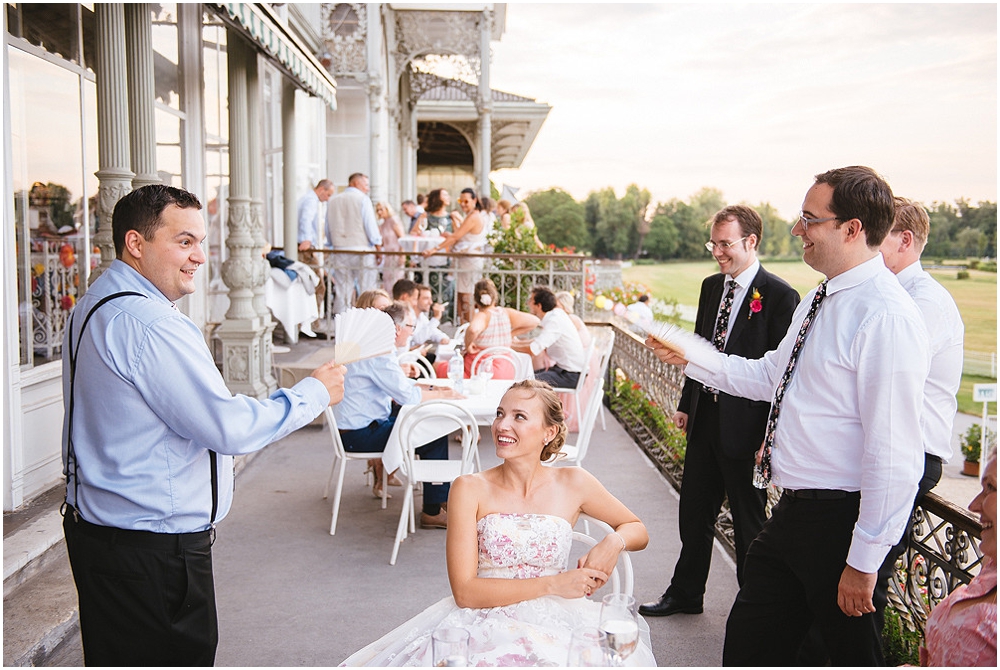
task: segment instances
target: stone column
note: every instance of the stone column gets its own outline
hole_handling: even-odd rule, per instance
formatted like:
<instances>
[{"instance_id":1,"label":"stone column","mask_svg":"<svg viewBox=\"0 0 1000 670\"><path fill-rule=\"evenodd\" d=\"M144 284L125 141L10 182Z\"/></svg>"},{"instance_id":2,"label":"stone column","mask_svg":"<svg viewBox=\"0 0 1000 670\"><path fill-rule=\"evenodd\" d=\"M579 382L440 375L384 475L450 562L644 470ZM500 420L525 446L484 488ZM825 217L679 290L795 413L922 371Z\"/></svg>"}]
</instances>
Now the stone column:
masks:
<instances>
[{"instance_id":1,"label":"stone column","mask_svg":"<svg viewBox=\"0 0 1000 670\"><path fill-rule=\"evenodd\" d=\"M98 214L99 228L92 242L100 247L101 263L90 275L91 284L111 264L115 257L111 223L113 209L118 200L132 190L131 182L134 175L130 168L128 96L126 81L126 69L124 4L120 3L96 3L95 8L96 17L98 142L99 170L95 173L99 180Z\"/></svg>"},{"instance_id":2,"label":"stone column","mask_svg":"<svg viewBox=\"0 0 1000 670\"><path fill-rule=\"evenodd\" d=\"M128 90L131 165L135 175L132 181L133 188L160 183L156 162L155 91L152 38L152 18L149 4L140 3L127 3L125 9L126 45L128 56Z\"/></svg>"},{"instance_id":3,"label":"stone column","mask_svg":"<svg viewBox=\"0 0 1000 670\"><path fill-rule=\"evenodd\" d=\"M260 247L255 243L252 230L251 200L249 163L253 160L249 150L248 89L247 61L256 56L238 31L231 29L227 32L228 55L229 141L230 179L227 246L228 258L222 265L222 278L229 290L230 307L217 333L223 345L223 375L230 390L259 398L267 397L267 387L261 378L261 336L264 326L253 305L255 277L259 272Z\"/></svg>"},{"instance_id":4,"label":"stone column","mask_svg":"<svg viewBox=\"0 0 1000 670\"><path fill-rule=\"evenodd\" d=\"M492 13L488 10L484 10L480 26L480 47L479 114L479 137L480 141L479 152L480 156L479 169L479 193L481 197L490 197L490 182L492 143L492 102L490 80L490 40L492 29Z\"/></svg>"},{"instance_id":5,"label":"stone column","mask_svg":"<svg viewBox=\"0 0 1000 670\"><path fill-rule=\"evenodd\" d=\"M268 222L265 214L263 176L263 152L262 139L264 131L262 121L260 84L258 69L258 56L256 50L250 49L247 58L247 118L249 131L248 138L251 227L251 233L254 243L253 259L256 264L253 287L253 304L256 314L260 317L262 329L260 333L260 376L269 396L277 387L277 381L273 375L272 354L272 333L276 325L266 304L265 285L271 267L263 256L263 249L267 242L263 228Z\"/></svg>"},{"instance_id":6,"label":"stone column","mask_svg":"<svg viewBox=\"0 0 1000 670\"><path fill-rule=\"evenodd\" d=\"M297 245L298 227L298 218L297 206L299 194L296 173L298 163L296 139L295 112L295 86L288 77L282 77L282 164L284 203L284 248L286 257L298 261Z\"/></svg>"}]
</instances>

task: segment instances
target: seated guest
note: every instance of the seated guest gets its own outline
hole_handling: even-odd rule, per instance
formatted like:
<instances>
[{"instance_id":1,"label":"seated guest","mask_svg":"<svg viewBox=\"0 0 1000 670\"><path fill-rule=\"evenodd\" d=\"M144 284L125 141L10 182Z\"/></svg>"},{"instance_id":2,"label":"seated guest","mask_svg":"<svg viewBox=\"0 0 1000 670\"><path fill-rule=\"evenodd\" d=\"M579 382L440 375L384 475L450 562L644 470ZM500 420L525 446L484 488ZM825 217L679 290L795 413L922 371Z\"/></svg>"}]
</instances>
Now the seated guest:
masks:
<instances>
[{"instance_id":1,"label":"seated guest","mask_svg":"<svg viewBox=\"0 0 1000 670\"><path fill-rule=\"evenodd\" d=\"M558 398L548 385L528 379L514 384L502 399L491 429L500 465L483 472L461 476L455 481L449 507L453 519L447 536L446 559L452 594L345 660L342 666L440 666L449 664L435 656L432 638L437 629L459 627L469 632L468 657L459 665L499 667L506 666L564 667L575 628L598 623L602 604L588 598L606 583L622 551L637 551L647 546L648 534L643 523L593 476L580 467L545 467L561 449L567 435ZM614 529L578 560L570 565L573 528L582 513L601 520ZM653 666L657 663L651 650L648 625L640 618L633 642L634 651L616 665Z\"/></svg>"},{"instance_id":2,"label":"seated guest","mask_svg":"<svg viewBox=\"0 0 1000 670\"><path fill-rule=\"evenodd\" d=\"M426 285L417 285L418 291L416 305L417 314L416 323L411 341L414 346L418 346L442 344L448 344L451 340L439 327L444 308L443 304L433 302L431 287ZM434 353L428 352L425 354L432 363Z\"/></svg>"},{"instance_id":3,"label":"seated guest","mask_svg":"<svg viewBox=\"0 0 1000 670\"><path fill-rule=\"evenodd\" d=\"M391 286L393 301L401 301L411 305L412 307L416 307L417 293L417 284L411 280L406 278L400 278Z\"/></svg>"},{"instance_id":4,"label":"seated guest","mask_svg":"<svg viewBox=\"0 0 1000 670\"><path fill-rule=\"evenodd\" d=\"M539 320L536 316L505 307L500 307L498 292L493 282L489 279L482 279L473 287L473 301L476 309L465 335L465 377L471 377L471 367L476 355L488 347L499 346L512 347L512 337L530 332L539 325ZM500 379L514 379L514 371L508 360L498 359L494 367L494 377Z\"/></svg>"},{"instance_id":5,"label":"seated guest","mask_svg":"<svg viewBox=\"0 0 1000 670\"><path fill-rule=\"evenodd\" d=\"M541 333L529 342L514 342L513 349L539 356L544 350L552 364L546 369L535 369L535 378L548 383L555 388L574 388L587 364L585 351L575 325L564 310L558 307L554 293L547 287L538 286L533 289L528 304L531 313L540 318Z\"/></svg>"},{"instance_id":6,"label":"seated guest","mask_svg":"<svg viewBox=\"0 0 1000 670\"><path fill-rule=\"evenodd\" d=\"M432 399L462 398L452 389L428 389L419 387L404 375L395 353L349 363L345 380L345 401L335 408L335 416L345 450L349 452L380 452L384 450L394 426L401 405L418 403ZM446 528L447 514L440 506L448 500L449 484L424 484L423 508L420 520L422 528ZM405 341L412 330L413 322L406 320L408 308L397 301L384 310L393 320L398 341ZM448 443L446 436L419 447L416 451L424 460L446 460L448 456ZM376 461L373 494L380 499L382 494L382 461Z\"/></svg>"},{"instance_id":7,"label":"seated guest","mask_svg":"<svg viewBox=\"0 0 1000 670\"><path fill-rule=\"evenodd\" d=\"M995 454L987 465L982 478L982 490L969 505L970 512L979 513L982 529L980 546L983 556L983 562L979 573L970 584L960 586L932 610L925 627L925 646L920 649L921 666L954 666L997 667L997 609L996 534L997 458Z\"/></svg>"},{"instance_id":8,"label":"seated guest","mask_svg":"<svg viewBox=\"0 0 1000 670\"><path fill-rule=\"evenodd\" d=\"M637 301L627 306L627 312L631 321L640 328L642 333L647 333L651 330L654 320L654 315L649 305L650 298L649 294L642 294Z\"/></svg>"},{"instance_id":9,"label":"seated guest","mask_svg":"<svg viewBox=\"0 0 1000 670\"><path fill-rule=\"evenodd\" d=\"M354 306L357 308L367 308L384 309L392 304L393 300L385 290L381 289L373 289L362 292L357 298Z\"/></svg>"}]
</instances>

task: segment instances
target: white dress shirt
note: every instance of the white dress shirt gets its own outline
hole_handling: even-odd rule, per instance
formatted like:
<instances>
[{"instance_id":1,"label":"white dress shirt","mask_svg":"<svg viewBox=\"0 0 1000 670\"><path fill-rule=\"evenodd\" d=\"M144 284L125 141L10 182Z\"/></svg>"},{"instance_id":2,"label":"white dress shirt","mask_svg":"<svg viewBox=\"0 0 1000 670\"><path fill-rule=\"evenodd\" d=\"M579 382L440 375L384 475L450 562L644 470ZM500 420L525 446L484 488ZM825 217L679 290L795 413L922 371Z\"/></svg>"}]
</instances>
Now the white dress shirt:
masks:
<instances>
[{"instance_id":1,"label":"white dress shirt","mask_svg":"<svg viewBox=\"0 0 1000 670\"><path fill-rule=\"evenodd\" d=\"M438 345L447 335L442 331L438 327L440 323L439 319L429 317L426 312L419 312L416 317L415 326L410 341L411 346L421 345L430 342Z\"/></svg>"},{"instance_id":2,"label":"white dress shirt","mask_svg":"<svg viewBox=\"0 0 1000 670\"><path fill-rule=\"evenodd\" d=\"M919 418L923 409L923 391L929 368L928 337L919 311L879 255L831 279L802 349L782 402L772 455L772 481L783 488L862 491L859 514L846 563L863 573L876 573L888 551L901 538L923 470L922 437ZM687 376L733 395L758 400L772 400L813 297L815 289L798 305L787 333L777 348L756 361L710 352L685 367Z\"/></svg>"},{"instance_id":3,"label":"white dress shirt","mask_svg":"<svg viewBox=\"0 0 1000 670\"><path fill-rule=\"evenodd\" d=\"M954 453L951 445L954 419L957 411L957 394L960 385L963 366L964 326L957 305L949 292L926 271L924 271L919 260L897 273L897 279L915 302L923 317L928 332L930 351L930 370L924 390L924 410L921 416L925 453L939 457L947 463Z\"/></svg>"},{"instance_id":4,"label":"white dress shirt","mask_svg":"<svg viewBox=\"0 0 1000 670\"><path fill-rule=\"evenodd\" d=\"M530 346L531 353L536 356L544 350L555 365L568 372L582 372L586 364L584 351L578 331L569 316L560 308L556 307L544 315L540 322L541 330L540 334L531 341Z\"/></svg>"}]
</instances>

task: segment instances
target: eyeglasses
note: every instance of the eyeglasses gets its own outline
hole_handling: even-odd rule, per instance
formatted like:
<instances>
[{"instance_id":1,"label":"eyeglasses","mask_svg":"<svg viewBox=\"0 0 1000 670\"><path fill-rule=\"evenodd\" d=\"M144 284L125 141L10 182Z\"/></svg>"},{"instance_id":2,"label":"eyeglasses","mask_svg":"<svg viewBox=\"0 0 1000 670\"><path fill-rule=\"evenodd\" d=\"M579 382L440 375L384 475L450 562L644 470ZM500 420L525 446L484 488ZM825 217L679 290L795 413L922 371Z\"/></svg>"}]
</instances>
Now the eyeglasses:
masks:
<instances>
[{"instance_id":1,"label":"eyeglasses","mask_svg":"<svg viewBox=\"0 0 1000 670\"><path fill-rule=\"evenodd\" d=\"M749 236L744 237L731 242L719 242L709 241L705 243L705 247L709 252L713 252L717 248L723 251L727 251L737 244L747 239Z\"/></svg>"},{"instance_id":2,"label":"eyeglasses","mask_svg":"<svg viewBox=\"0 0 1000 670\"><path fill-rule=\"evenodd\" d=\"M403 326L404 327L412 329L415 328L415 323L404 323Z\"/></svg>"},{"instance_id":3,"label":"eyeglasses","mask_svg":"<svg viewBox=\"0 0 1000 670\"><path fill-rule=\"evenodd\" d=\"M807 232L810 225L818 224L840 219L837 217L815 218L806 217L801 211L797 221L803 227L803 231Z\"/></svg>"}]
</instances>

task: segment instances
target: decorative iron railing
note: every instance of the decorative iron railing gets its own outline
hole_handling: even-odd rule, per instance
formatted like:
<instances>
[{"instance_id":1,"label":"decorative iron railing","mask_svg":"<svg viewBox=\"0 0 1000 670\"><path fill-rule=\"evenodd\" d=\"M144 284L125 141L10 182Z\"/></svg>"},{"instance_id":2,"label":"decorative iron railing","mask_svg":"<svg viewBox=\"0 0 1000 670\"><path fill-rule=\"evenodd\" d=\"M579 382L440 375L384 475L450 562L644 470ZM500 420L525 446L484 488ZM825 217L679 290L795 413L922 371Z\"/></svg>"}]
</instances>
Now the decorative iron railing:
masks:
<instances>
[{"instance_id":1,"label":"decorative iron railing","mask_svg":"<svg viewBox=\"0 0 1000 670\"><path fill-rule=\"evenodd\" d=\"M914 522L907 549L897 563L895 578L890 582L889 601L906 627L921 636L930 610L959 585L970 582L978 572L982 561L982 553L978 546L981 524L971 513L931 492L925 496L914 512ZM684 377L679 367L664 365L622 321L616 320L607 326L616 330L609 375L619 373L641 386L645 393L659 405L669 417L678 404ZM679 492L683 476L683 458L638 413L619 409L611 402L612 409L617 412L623 425ZM735 551L729 507L725 504L716 524L716 534L735 558ZM773 504L781 492L772 486L769 490L769 502Z\"/></svg>"},{"instance_id":2,"label":"decorative iron railing","mask_svg":"<svg viewBox=\"0 0 1000 670\"><path fill-rule=\"evenodd\" d=\"M405 277L431 287L435 302L448 303L444 321L455 320L457 310L455 288L461 275L470 277L470 285L484 276L493 279L500 295L500 304L525 310L532 286L545 285L555 291L566 290L577 296L583 295L586 274L592 262L588 256L576 254L492 254L436 253L429 257L417 252L382 252L314 250L314 254L323 254L326 286L325 308L317 330L332 334L337 285L334 279L338 270L353 270L363 258L372 264L363 285L347 286L349 304L360 290L372 288L389 288L398 278ZM401 260L381 269L374 264L376 257Z\"/></svg>"}]
</instances>

